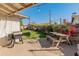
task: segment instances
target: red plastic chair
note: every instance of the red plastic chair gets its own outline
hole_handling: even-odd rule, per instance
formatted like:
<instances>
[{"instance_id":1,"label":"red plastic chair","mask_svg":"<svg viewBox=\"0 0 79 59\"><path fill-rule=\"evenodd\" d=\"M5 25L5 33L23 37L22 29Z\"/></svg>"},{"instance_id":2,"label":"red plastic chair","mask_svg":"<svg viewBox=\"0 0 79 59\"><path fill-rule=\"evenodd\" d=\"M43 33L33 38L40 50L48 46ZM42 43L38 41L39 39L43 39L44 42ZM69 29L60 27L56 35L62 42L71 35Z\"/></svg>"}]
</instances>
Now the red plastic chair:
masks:
<instances>
[{"instance_id":1,"label":"red plastic chair","mask_svg":"<svg viewBox=\"0 0 79 59\"><path fill-rule=\"evenodd\" d=\"M71 26L69 29L70 36L77 36L78 32L77 31L77 27L75 26Z\"/></svg>"}]
</instances>

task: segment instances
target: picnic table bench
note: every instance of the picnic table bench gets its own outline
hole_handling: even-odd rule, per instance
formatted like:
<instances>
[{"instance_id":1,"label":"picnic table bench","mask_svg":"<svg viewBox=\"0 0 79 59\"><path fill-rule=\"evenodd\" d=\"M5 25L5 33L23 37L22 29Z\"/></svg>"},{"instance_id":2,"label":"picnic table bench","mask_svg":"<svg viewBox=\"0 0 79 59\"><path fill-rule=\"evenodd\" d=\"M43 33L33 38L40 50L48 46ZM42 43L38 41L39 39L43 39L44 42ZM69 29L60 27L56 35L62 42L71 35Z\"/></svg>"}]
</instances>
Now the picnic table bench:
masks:
<instances>
[{"instance_id":1,"label":"picnic table bench","mask_svg":"<svg viewBox=\"0 0 79 59\"><path fill-rule=\"evenodd\" d=\"M47 34L47 40L50 40L52 43L53 46L56 41L56 47L58 47L60 43L66 41L70 44L71 44L69 40L69 35L67 35L60 33L54 32L50 32L48 36ZM50 34L51 34L51 35L50 36Z\"/></svg>"}]
</instances>

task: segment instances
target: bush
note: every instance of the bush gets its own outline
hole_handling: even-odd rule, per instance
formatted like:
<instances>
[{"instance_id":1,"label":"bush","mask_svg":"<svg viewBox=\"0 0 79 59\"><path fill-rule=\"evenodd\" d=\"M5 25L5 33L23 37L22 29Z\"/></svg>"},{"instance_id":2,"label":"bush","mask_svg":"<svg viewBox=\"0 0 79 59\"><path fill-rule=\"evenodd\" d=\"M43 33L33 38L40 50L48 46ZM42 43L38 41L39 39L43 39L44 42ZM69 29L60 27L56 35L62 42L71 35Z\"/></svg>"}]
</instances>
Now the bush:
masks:
<instances>
[{"instance_id":1,"label":"bush","mask_svg":"<svg viewBox=\"0 0 79 59\"><path fill-rule=\"evenodd\" d=\"M41 31L47 33L45 32L49 32L52 31L52 27L50 26L48 25L50 24L30 24L29 28L32 30L37 31Z\"/></svg>"},{"instance_id":2,"label":"bush","mask_svg":"<svg viewBox=\"0 0 79 59\"><path fill-rule=\"evenodd\" d=\"M23 36L24 36L28 39L33 39L42 38L46 37L45 33L40 31L27 30L23 30L22 33L23 31Z\"/></svg>"},{"instance_id":3,"label":"bush","mask_svg":"<svg viewBox=\"0 0 79 59\"><path fill-rule=\"evenodd\" d=\"M63 29L65 31L69 29L69 26L67 25L53 25L52 28L54 32L61 32Z\"/></svg>"}]
</instances>

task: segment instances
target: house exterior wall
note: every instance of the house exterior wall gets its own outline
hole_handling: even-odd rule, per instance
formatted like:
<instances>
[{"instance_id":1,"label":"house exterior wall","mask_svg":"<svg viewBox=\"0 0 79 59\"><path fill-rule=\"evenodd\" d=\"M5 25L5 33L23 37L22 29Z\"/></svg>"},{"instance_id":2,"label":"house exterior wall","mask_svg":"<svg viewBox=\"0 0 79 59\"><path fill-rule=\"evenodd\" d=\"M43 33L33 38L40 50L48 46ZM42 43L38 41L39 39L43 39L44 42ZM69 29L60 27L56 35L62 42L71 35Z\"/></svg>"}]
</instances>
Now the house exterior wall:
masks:
<instances>
[{"instance_id":1,"label":"house exterior wall","mask_svg":"<svg viewBox=\"0 0 79 59\"><path fill-rule=\"evenodd\" d=\"M6 17L8 16L0 16L0 38L3 37L4 37L11 33L16 31L20 31L20 19L14 16L8 17L10 16Z\"/></svg>"}]
</instances>

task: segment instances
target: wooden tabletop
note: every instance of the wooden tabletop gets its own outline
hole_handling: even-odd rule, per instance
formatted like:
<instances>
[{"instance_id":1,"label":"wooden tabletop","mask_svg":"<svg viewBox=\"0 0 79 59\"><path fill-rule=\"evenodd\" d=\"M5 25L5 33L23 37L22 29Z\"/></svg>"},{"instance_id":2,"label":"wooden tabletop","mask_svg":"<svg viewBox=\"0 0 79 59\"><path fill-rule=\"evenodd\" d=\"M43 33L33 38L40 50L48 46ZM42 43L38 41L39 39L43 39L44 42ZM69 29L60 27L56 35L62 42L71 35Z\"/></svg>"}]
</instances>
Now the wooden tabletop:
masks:
<instances>
[{"instance_id":1,"label":"wooden tabletop","mask_svg":"<svg viewBox=\"0 0 79 59\"><path fill-rule=\"evenodd\" d=\"M14 34L12 35L18 35L23 33L21 31L17 31L12 33Z\"/></svg>"},{"instance_id":2,"label":"wooden tabletop","mask_svg":"<svg viewBox=\"0 0 79 59\"><path fill-rule=\"evenodd\" d=\"M64 37L68 37L70 35L61 34L63 33L53 32L49 32L51 33L58 36Z\"/></svg>"}]
</instances>

